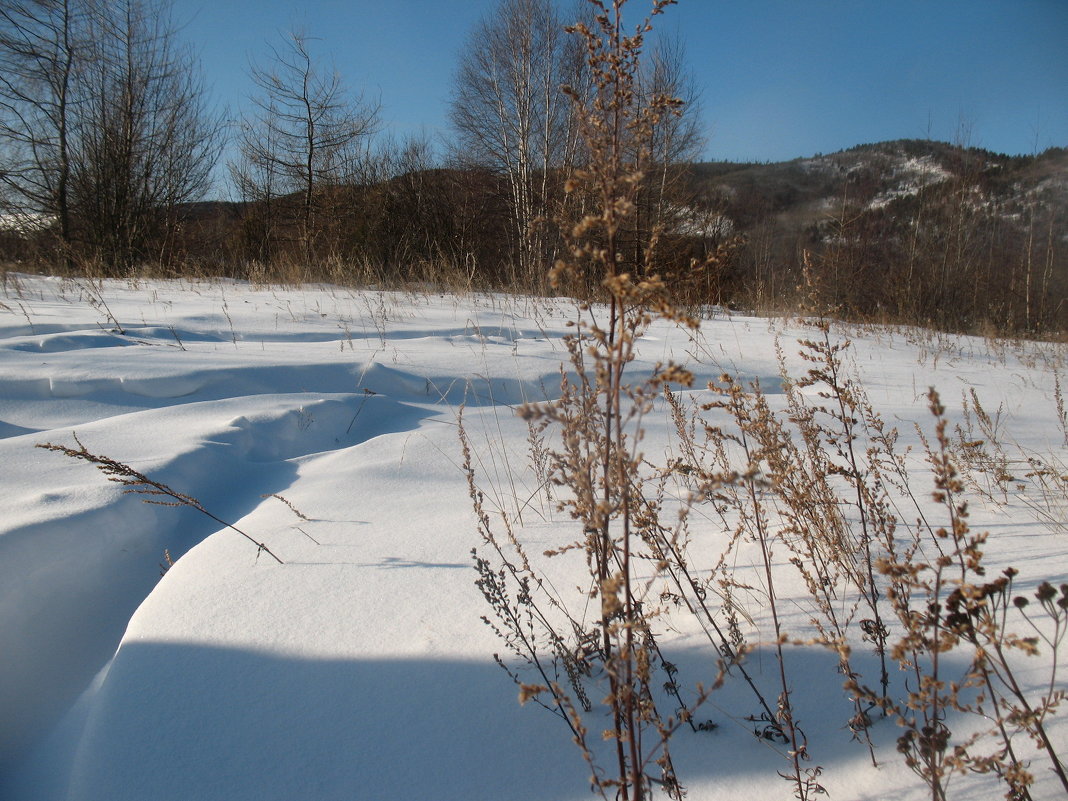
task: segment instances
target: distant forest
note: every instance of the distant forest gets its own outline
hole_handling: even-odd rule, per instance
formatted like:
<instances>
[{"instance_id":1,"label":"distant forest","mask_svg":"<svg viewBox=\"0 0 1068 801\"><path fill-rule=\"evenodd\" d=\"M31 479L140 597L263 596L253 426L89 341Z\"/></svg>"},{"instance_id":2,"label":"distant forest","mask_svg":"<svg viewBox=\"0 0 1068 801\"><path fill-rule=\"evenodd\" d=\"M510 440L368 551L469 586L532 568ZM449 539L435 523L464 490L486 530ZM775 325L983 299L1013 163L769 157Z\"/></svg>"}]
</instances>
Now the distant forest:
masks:
<instances>
[{"instance_id":1,"label":"distant forest","mask_svg":"<svg viewBox=\"0 0 1068 801\"><path fill-rule=\"evenodd\" d=\"M377 105L348 90L337 74L319 64L305 34L293 32L270 44L251 72L257 91L247 116L233 124L210 109L198 63L178 39L167 0L22 0L0 4L0 263L6 269L59 271L92 276L175 275L225 276L256 281L320 281L388 287L412 285L548 293L547 270L563 252L566 231L595 203L570 180L594 160L585 150L574 105L588 102L591 83L581 48L547 0L504 0L473 32L456 71L451 107L452 139L446 147L418 138L397 141L382 133ZM701 163L700 106L679 45L668 37L649 50L634 101L639 106L666 95L679 100L648 132L642 179L621 243L621 262L630 272L665 275L683 303L763 310L805 310L861 320L904 322L960 331L1051 336L1068 329L1068 150L1057 148L1022 158L930 141L893 141L777 164ZM225 169L238 199L226 203L204 199L218 170ZM600 288L592 281L568 290L596 298Z\"/></svg>"}]
</instances>

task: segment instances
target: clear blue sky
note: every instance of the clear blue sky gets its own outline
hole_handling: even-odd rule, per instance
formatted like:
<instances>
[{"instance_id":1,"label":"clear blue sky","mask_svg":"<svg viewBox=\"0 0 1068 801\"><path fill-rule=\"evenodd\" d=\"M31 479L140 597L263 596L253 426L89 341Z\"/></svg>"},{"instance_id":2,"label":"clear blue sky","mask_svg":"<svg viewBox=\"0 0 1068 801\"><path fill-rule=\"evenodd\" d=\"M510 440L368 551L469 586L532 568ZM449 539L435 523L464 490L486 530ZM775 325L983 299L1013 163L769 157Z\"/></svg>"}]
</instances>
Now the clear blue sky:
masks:
<instances>
[{"instance_id":1,"label":"clear blue sky","mask_svg":"<svg viewBox=\"0 0 1068 801\"><path fill-rule=\"evenodd\" d=\"M702 89L708 160L783 160L887 139L932 137L1014 154L1068 145L1068 0L680 0L657 24L681 34L695 79ZM267 40L277 41L279 32L298 25L316 38L315 49L325 62L333 63L351 89L381 99L384 125L399 136L424 131L433 136L448 136L447 107L454 66L473 25L496 6L497 0L311 0L301 3L278 0L174 0L175 17L199 53L216 101L237 114L251 89L247 74L249 58L262 58ZM635 11L647 8L648 0L630 0Z\"/></svg>"}]
</instances>

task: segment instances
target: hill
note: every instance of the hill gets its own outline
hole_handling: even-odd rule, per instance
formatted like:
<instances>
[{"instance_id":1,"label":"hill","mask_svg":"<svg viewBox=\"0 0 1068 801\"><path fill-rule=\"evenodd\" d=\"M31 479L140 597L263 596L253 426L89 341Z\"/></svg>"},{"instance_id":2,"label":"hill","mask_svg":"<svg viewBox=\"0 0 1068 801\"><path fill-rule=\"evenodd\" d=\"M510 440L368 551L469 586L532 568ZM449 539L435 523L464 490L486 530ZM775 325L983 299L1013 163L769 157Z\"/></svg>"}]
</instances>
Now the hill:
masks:
<instances>
[{"instance_id":1,"label":"hill","mask_svg":"<svg viewBox=\"0 0 1068 801\"><path fill-rule=\"evenodd\" d=\"M692 205L717 221L712 230L740 237L742 244L724 292L757 307L792 302L801 286L846 316L883 316L969 331L992 323L1019 330L1064 330L1068 228L1068 149L1054 148L1034 156L1009 156L925 140L896 140L781 163L749 164L718 162L693 165L687 183Z\"/></svg>"}]
</instances>

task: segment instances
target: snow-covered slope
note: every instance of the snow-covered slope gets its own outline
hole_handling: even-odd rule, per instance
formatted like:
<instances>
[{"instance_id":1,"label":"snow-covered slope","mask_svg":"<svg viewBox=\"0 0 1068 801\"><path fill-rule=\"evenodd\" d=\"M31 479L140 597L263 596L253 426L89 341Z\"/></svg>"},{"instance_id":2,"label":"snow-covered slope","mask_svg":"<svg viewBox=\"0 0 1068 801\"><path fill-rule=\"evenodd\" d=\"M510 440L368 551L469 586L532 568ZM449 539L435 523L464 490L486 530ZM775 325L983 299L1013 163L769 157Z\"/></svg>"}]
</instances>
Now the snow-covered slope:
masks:
<instances>
[{"instance_id":1,"label":"snow-covered slope","mask_svg":"<svg viewBox=\"0 0 1068 801\"><path fill-rule=\"evenodd\" d=\"M572 538L571 523L537 498L526 470L527 426L512 413L516 404L556 394L569 309L565 302L350 291L331 287L257 288L237 283L160 282L80 284L55 278L9 276L0 318L0 479L6 506L0 530L0 796L11 801L194 799L575 799L587 797L587 769L558 722L542 710L518 707L515 687L491 659L501 645L479 618L488 611L474 581L470 551L478 543L456 432L459 407L475 446L489 501L517 518L534 550ZM874 330L854 333L853 365L882 414L906 433L925 416L923 394L934 383L958 415L960 391L974 386L988 409L1002 408L1014 436L1035 450L1063 449L1053 415L1054 373L1065 354L1053 348L998 349L983 341ZM921 785L897 761L890 724L878 729L881 769L842 731L840 680L829 656L799 655L795 670L810 742L832 798L923 798ZM729 684L705 711L719 726L711 733L680 733L674 750L691 799L788 798L779 759L752 736L741 715L741 693ZM776 340L799 370L791 342L807 330L748 317L706 320L699 340L659 323L643 339L636 371L671 356L689 359L701 384L727 370L777 387ZM34 445L75 445L74 435L89 451L117 459L189 496L270 548L285 564L277 564L245 538L188 508L146 505L87 465ZM990 547L992 557L1041 578L1064 578L1068 561L1062 541L1023 523ZM681 634L674 643L676 660L693 681L709 681L713 667L692 640ZM649 419L649 448L664 448L666 420ZM1043 775L1037 797L1057 797ZM176 563L160 577L165 548Z\"/></svg>"}]
</instances>

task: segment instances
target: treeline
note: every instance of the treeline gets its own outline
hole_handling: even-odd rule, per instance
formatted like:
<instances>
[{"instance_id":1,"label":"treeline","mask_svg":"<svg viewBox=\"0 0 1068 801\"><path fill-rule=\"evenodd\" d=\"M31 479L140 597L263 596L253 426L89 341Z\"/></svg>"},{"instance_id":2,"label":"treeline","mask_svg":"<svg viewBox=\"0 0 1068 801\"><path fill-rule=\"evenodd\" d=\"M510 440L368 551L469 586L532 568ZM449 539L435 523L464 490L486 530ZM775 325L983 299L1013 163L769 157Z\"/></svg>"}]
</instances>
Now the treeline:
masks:
<instances>
[{"instance_id":1,"label":"treeline","mask_svg":"<svg viewBox=\"0 0 1068 801\"><path fill-rule=\"evenodd\" d=\"M585 3L566 21L549 0L502 0L470 33L455 72L450 107L452 141L396 140L381 128L379 102L354 91L314 52L315 39L296 29L267 44L250 69L255 91L242 118L229 122L211 110L198 62L180 39L167 0L7 0L0 9L0 257L27 266L108 276L191 273L269 280L395 285L416 282L531 292L597 293L595 281L552 289L546 279L571 230L597 202L577 179L597 161L574 110L594 102L583 39L564 28L596 24ZM666 275L684 303L782 310L813 308L855 318L905 321L960 330L1065 331L1067 162L1061 150L1022 160L927 142L891 143L777 165L698 164L703 144L698 96L678 41L664 36L649 46L635 88L638 107L666 94L679 100L647 116L649 130L628 132L628 158L646 165L627 228L616 237L624 269ZM229 177L232 201L204 201L220 171Z\"/></svg>"},{"instance_id":2,"label":"treeline","mask_svg":"<svg viewBox=\"0 0 1068 801\"><path fill-rule=\"evenodd\" d=\"M249 71L256 89L241 119L227 123L209 109L197 62L179 39L167 0L19 0L0 4L0 174L4 257L112 276L147 270L226 272L266 278L364 280L370 275L386 280L460 278L467 282L545 290L544 275L561 248L560 228L580 218L589 201L565 186L592 156L583 151L575 105L586 101L592 83L580 37L572 36L550 0L505 0L471 32L456 73L450 114L455 137L444 147L417 138L398 142L382 133L378 103L355 93L312 50L313 37L296 29L269 43ZM636 228L651 230L673 214L668 198L681 164L693 159L700 150L696 103L678 104L678 112L658 116L648 158L649 172ZM637 91L642 104L665 92L689 100L694 96L678 44L666 39L652 50ZM218 168L227 172L235 199L228 204L202 201ZM216 163L228 142L236 156L223 166ZM592 12L579 6L579 25L593 24Z\"/></svg>"}]
</instances>

